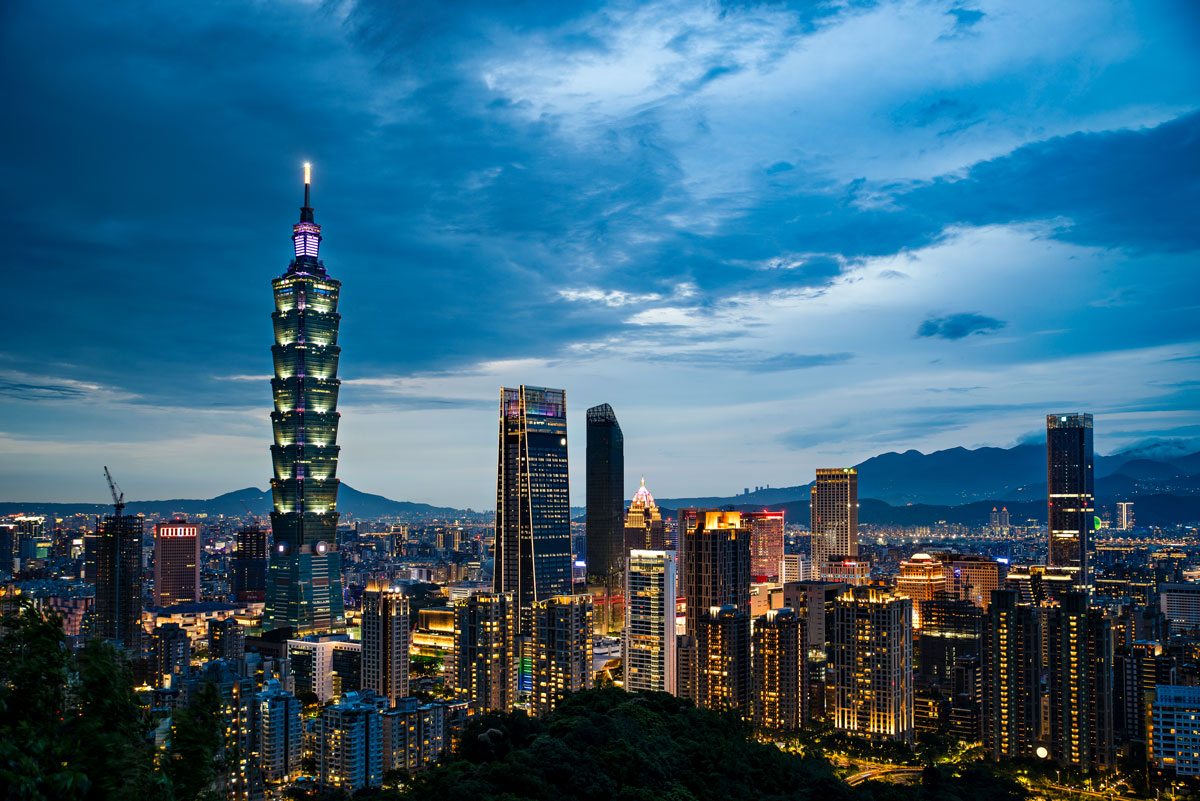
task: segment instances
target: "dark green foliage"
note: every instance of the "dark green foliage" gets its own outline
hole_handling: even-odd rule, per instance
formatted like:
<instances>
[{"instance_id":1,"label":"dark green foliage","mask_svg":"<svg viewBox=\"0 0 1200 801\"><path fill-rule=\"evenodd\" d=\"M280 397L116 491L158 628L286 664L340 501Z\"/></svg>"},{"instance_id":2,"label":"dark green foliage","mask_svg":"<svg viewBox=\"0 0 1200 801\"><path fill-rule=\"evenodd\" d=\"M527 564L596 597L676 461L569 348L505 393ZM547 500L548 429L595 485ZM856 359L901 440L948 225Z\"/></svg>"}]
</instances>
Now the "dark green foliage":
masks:
<instances>
[{"instance_id":1,"label":"dark green foliage","mask_svg":"<svg viewBox=\"0 0 1200 801\"><path fill-rule=\"evenodd\" d=\"M191 801L207 797L217 777L220 766L218 758L224 744L221 709L222 697L216 685L206 681L198 690L187 707L175 713L172 719L171 745L167 757L166 768L179 801Z\"/></svg>"},{"instance_id":2,"label":"dark green foliage","mask_svg":"<svg viewBox=\"0 0 1200 801\"><path fill-rule=\"evenodd\" d=\"M835 778L828 764L787 754L772 746L753 741L737 719L720 717L667 694L630 694L611 688L578 693L566 698L554 713L537 721L520 712L509 715L488 715L474 721L465 734L459 756L420 777L403 797L415 799L544 799L548 801L636 801L654 799L682 801L735 798L745 801L802 797L797 793L818 794L826 801L851 798L852 791Z\"/></svg>"}]
</instances>

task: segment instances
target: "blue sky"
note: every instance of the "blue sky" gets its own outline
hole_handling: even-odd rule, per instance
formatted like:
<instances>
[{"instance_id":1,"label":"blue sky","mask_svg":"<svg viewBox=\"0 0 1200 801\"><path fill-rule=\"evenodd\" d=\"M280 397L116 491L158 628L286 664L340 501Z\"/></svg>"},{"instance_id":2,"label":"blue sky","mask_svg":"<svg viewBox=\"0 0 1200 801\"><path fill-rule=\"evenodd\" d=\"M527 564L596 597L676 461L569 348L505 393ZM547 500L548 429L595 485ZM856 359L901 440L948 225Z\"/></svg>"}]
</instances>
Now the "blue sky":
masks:
<instances>
[{"instance_id":1,"label":"blue sky","mask_svg":"<svg viewBox=\"0 0 1200 801\"><path fill-rule=\"evenodd\" d=\"M575 501L583 501L583 410L602 401L614 406L625 432L629 491L643 472L656 496L701 495L808 482L815 467L848 464L887 450L1011 444L1037 435L1045 412L1092 410L1102 453L1160 437L1200 449L1200 225L1200 9L1192 2L957 0L803 3L346 3L48 4L17 0L0 9L0 64L9 80L8 117L0 132L0 209L8 227L4 333L0 346L0 496L14 500L104 500L106 463L132 498L203 497L269 479L270 279L286 268L301 193L300 163L314 162L313 198L329 272L343 281L341 478L360 489L403 499L479 508L493 507L498 387L526 383L567 389Z\"/></svg>"}]
</instances>

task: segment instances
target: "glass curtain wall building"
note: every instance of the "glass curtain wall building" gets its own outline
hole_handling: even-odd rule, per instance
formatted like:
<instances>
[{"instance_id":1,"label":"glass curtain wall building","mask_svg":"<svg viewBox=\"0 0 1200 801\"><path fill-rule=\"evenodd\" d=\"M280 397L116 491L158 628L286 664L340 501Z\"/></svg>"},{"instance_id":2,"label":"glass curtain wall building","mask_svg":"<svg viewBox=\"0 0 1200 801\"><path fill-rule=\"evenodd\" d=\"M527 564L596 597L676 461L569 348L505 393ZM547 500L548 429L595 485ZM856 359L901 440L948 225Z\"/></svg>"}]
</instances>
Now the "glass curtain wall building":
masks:
<instances>
[{"instance_id":1,"label":"glass curtain wall building","mask_svg":"<svg viewBox=\"0 0 1200 801\"><path fill-rule=\"evenodd\" d=\"M572 576L565 394L563 390L522 386L518 388L502 388L500 402L497 496L497 528L494 571L494 592L513 594L518 608L520 634L532 634L532 613L535 602L572 593Z\"/></svg>"},{"instance_id":2,"label":"glass curtain wall building","mask_svg":"<svg viewBox=\"0 0 1200 801\"><path fill-rule=\"evenodd\" d=\"M337 433L339 417L336 407L340 382L337 377L340 282L328 277L318 253L322 237L309 202L309 176L306 164L305 199L300 221L293 226L294 257L285 274L273 280L275 311L272 316L275 332L272 424L275 444L271 448L274 472L272 524L274 539L268 573L263 629L292 628L297 636L345 628L339 554L337 550Z\"/></svg>"},{"instance_id":3,"label":"glass curtain wall building","mask_svg":"<svg viewBox=\"0 0 1200 801\"><path fill-rule=\"evenodd\" d=\"M1048 564L1078 569L1077 583L1082 587L1090 586L1089 552L1092 546L1091 537L1095 513L1093 463L1093 419L1090 413L1047 415L1047 484L1049 552Z\"/></svg>"},{"instance_id":4,"label":"glass curtain wall building","mask_svg":"<svg viewBox=\"0 0 1200 801\"><path fill-rule=\"evenodd\" d=\"M586 557L588 574L596 581L612 589L624 569L624 498L623 489L624 467L623 434L614 412L609 404L602 404L588 409L586 415Z\"/></svg>"}]
</instances>

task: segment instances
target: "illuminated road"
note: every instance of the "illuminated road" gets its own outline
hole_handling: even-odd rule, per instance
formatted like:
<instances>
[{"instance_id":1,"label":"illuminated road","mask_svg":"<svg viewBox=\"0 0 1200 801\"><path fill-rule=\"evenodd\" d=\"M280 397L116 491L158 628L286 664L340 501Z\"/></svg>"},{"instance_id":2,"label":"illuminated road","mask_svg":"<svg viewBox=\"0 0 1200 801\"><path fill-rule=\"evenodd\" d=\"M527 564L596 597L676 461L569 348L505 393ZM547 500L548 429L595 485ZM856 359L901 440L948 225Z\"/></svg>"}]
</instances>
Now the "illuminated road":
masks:
<instances>
[{"instance_id":1,"label":"illuminated road","mask_svg":"<svg viewBox=\"0 0 1200 801\"><path fill-rule=\"evenodd\" d=\"M906 775L916 775L921 773L924 768L918 767L885 767L883 768L875 768L859 772L850 776L845 780L848 785L852 786L856 786L866 781L885 776Z\"/></svg>"}]
</instances>

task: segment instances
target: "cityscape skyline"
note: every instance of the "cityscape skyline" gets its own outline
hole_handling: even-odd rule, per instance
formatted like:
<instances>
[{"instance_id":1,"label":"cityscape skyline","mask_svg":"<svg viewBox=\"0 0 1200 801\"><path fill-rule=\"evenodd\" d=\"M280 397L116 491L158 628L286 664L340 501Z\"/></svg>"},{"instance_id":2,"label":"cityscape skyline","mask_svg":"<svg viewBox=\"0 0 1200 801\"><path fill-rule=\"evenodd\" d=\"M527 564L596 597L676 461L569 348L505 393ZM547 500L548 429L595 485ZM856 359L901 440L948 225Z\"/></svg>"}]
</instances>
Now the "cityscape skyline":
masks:
<instances>
[{"instance_id":1,"label":"cityscape skyline","mask_svg":"<svg viewBox=\"0 0 1200 801\"><path fill-rule=\"evenodd\" d=\"M1035 5L937 2L799 11L778 7L673 11L661 2L615 12L486 10L441 22L425 42L376 6L262 8L229 22L200 7L177 15L53 15L33 5L10 9L11 29L35 34L5 42L3 64L28 78L15 95L17 124L4 132L5 214L28 233L11 242L16 305L0 367L0 475L12 500L105 500L90 464L113 463L134 498L201 497L263 482L265 331L251 277L280 256L267 232L284 222L294 168L315 161L350 316L340 443L355 454L341 476L358 489L437 505L489 507L491 406L497 387L523 382L565 388L582 408L610 402L628 435L626 488L644 473L662 497L798 482L816 467L855 463L882 451L1010 444L1035 435L1047 410L1087 409L1106 422L1094 447L1102 454L1154 437L1197 441L1196 336L1186 302L1194 287L1194 184L1187 179L1199 124L1195 6L1062 3L1051 13ZM68 141L43 99L85 112L117 84L128 99L107 104L87 153ZM253 64L231 97L221 64ZM181 291L197 269L228 292ZM60 279L82 252L96 269L75 282ZM175 80L163 83L131 61L169 65ZM158 130L147 147L113 131ZM195 208L221 209L197 236ZM281 124L300 115L323 120L313 131ZM319 61L295 64L296 46L323 53ZM155 380L187 368L188 388ZM491 289L488 306L470 304L475 286ZM583 437L583 415L572 415L569 436ZM570 468L582 475L584 452L576 448ZM185 114L166 97L189 97ZM125 313L108 315L117 292ZM386 303L405 299L399 319Z\"/></svg>"}]
</instances>

